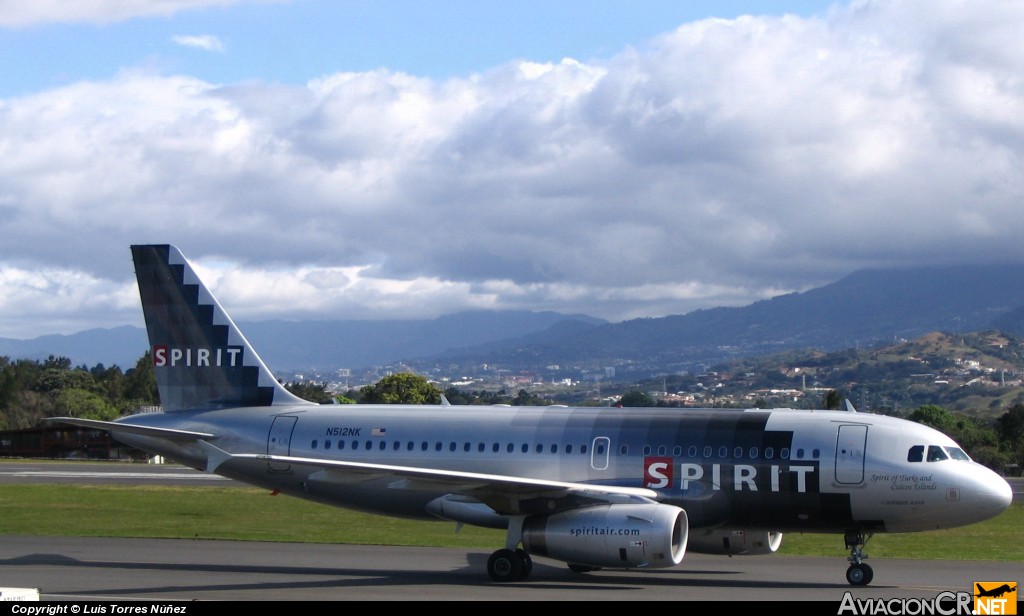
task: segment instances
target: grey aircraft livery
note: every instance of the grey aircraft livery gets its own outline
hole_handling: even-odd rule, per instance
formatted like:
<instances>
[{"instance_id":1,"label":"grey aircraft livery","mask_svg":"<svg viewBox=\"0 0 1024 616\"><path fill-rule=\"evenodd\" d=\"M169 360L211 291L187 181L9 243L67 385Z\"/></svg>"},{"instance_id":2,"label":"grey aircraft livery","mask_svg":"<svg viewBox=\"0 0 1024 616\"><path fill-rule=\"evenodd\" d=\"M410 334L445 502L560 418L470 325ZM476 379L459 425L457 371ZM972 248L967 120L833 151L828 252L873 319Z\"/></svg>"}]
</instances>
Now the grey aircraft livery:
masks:
<instances>
[{"instance_id":1,"label":"grey aircraft livery","mask_svg":"<svg viewBox=\"0 0 1024 616\"><path fill-rule=\"evenodd\" d=\"M853 411L806 410L468 406L452 405L317 405L294 396L277 381L177 248L169 245L135 245L132 252L163 412L137 414L109 422L62 417L55 421L109 431L119 441L201 470L312 501L393 516L444 520L507 530L505 545L490 556L486 569L491 579L503 582L527 579L535 556L556 559L579 573L606 568L662 568L680 564L686 551L727 555L774 553L786 532L838 534L849 551L846 579L852 585L870 584L874 573L864 561L863 545L874 533L927 531L971 524L997 516L1012 503L1011 487L998 474L975 462L948 436L918 423Z\"/></svg>"}]
</instances>

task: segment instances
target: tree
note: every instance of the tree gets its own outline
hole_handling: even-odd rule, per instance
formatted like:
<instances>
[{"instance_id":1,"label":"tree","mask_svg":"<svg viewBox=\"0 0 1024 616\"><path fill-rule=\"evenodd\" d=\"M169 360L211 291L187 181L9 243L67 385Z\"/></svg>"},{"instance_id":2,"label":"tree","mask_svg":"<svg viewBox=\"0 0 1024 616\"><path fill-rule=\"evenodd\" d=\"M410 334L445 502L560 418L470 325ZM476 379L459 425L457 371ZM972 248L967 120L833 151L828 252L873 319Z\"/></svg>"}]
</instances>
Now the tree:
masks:
<instances>
[{"instance_id":1,"label":"tree","mask_svg":"<svg viewBox=\"0 0 1024 616\"><path fill-rule=\"evenodd\" d=\"M935 405L922 405L909 414L908 419L927 425L947 435L959 444L964 451L978 462L996 470L1000 470L1007 458L999 449L999 441L996 430L970 417L953 413L942 407Z\"/></svg>"},{"instance_id":2,"label":"tree","mask_svg":"<svg viewBox=\"0 0 1024 616\"><path fill-rule=\"evenodd\" d=\"M996 428L1001 441L1008 444L1019 445L1024 444L1024 404L1018 403L1011 407L1002 415L996 420Z\"/></svg>"},{"instance_id":3,"label":"tree","mask_svg":"<svg viewBox=\"0 0 1024 616\"><path fill-rule=\"evenodd\" d=\"M25 389L16 392L3 410L4 419L0 423L3 429L10 430L21 429L33 427L46 417L55 416L53 400L49 395Z\"/></svg>"},{"instance_id":4,"label":"tree","mask_svg":"<svg viewBox=\"0 0 1024 616\"><path fill-rule=\"evenodd\" d=\"M1002 448L1006 453L1008 460L1020 465L1024 462L1024 404L1018 403L1011 407L996 420L996 430Z\"/></svg>"},{"instance_id":5,"label":"tree","mask_svg":"<svg viewBox=\"0 0 1024 616\"><path fill-rule=\"evenodd\" d=\"M823 409L832 410L837 410L843 407L843 397L836 389L831 389L823 396L822 407Z\"/></svg>"},{"instance_id":6,"label":"tree","mask_svg":"<svg viewBox=\"0 0 1024 616\"><path fill-rule=\"evenodd\" d=\"M949 411L942 407L928 404L920 406L911 413L908 417L909 420L924 424L945 433L949 431L954 422L954 417Z\"/></svg>"},{"instance_id":7,"label":"tree","mask_svg":"<svg viewBox=\"0 0 1024 616\"><path fill-rule=\"evenodd\" d=\"M135 401L140 405L151 405L159 403L159 397L151 352L147 351L137 362L136 366L126 372L122 391L125 400Z\"/></svg>"},{"instance_id":8,"label":"tree","mask_svg":"<svg viewBox=\"0 0 1024 616\"><path fill-rule=\"evenodd\" d=\"M363 387L360 391L360 399L361 403L378 404L439 404L441 399L441 390L432 384L424 377L410 373L400 373L386 376L375 384Z\"/></svg>"},{"instance_id":9,"label":"tree","mask_svg":"<svg viewBox=\"0 0 1024 616\"><path fill-rule=\"evenodd\" d=\"M334 402L333 396L326 391L326 382L317 383L310 381L302 381L304 382L286 383L284 385L285 389L297 396L306 400L320 404L330 404Z\"/></svg>"},{"instance_id":10,"label":"tree","mask_svg":"<svg viewBox=\"0 0 1024 616\"><path fill-rule=\"evenodd\" d=\"M71 388L60 391L55 397L54 402L55 415L109 421L116 419L119 415L118 409L109 403L103 396L87 390Z\"/></svg>"},{"instance_id":11,"label":"tree","mask_svg":"<svg viewBox=\"0 0 1024 616\"><path fill-rule=\"evenodd\" d=\"M623 395L620 399L619 404L624 407L651 407L656 406L656 402L651 396L644 392L637 390L632 390L623 394Z\"/></svg>"},{"instance_id":12,"label":"tree","mask_svg":"<svg viewBox=\"0 0 1024 616\"><path fill-rule=\"evenodd\" d=\"M524 389L521 389L511 403L514 406L542 406L550 403L546 400L538 396L531 394Z\"/></svg>"}]
</instances>

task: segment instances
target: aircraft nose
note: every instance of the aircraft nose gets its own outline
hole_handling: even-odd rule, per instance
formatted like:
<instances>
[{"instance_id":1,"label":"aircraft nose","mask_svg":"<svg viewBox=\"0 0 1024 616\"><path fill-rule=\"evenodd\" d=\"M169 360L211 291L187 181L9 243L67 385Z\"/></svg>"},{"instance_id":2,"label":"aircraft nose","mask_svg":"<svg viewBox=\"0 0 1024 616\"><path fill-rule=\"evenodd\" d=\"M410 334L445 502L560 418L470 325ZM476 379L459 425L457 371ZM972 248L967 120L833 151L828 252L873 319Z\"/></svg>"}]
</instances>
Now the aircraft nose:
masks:
<instances>
[{"instance_id":1,"label":"aircraft nose","mask_svg":"<svg viewBox=\"0 0 1024 616\"><path fill-rule=\"evenodd\" d=\"M981 514L990 517L997 515L1009 507L1013 499L1013 493L1010 484L1003 478L989 469L982 467L979 471L975 486L974 495Z\"/></svg>"}]
</instances>

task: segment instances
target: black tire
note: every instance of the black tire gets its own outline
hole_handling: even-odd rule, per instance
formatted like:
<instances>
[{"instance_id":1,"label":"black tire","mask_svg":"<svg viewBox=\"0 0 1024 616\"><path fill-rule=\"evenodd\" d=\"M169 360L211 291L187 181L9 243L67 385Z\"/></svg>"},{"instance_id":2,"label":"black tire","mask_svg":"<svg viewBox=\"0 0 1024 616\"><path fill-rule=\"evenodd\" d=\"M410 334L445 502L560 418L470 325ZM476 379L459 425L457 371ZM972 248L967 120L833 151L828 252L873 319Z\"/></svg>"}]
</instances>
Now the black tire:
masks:
<instances>
[{"instance_id":1,"label":"black tire","mask_svg":"<svg viewBox=\"0 0 1024 616\"><path fill-rule=\"evenodd\" d=\"M854 586L866 586L873 580L873 570L868 564L861 563L859 564L853 564L847 569L846 576L848 583Z\"/></svg>"},{"instance_id":2,"label":"black tire","mask_svg":"<svg viewBox=\"0 0 1024 616\"><path fill-rule=\"evenodd\" d=\"M517 581L522 578L523 568L523 560L515 551L507 549L502 549L494 552L490 557L487 564L488 573L493 580L497 582L508 582Z\"/></svg>"}]
</instances>

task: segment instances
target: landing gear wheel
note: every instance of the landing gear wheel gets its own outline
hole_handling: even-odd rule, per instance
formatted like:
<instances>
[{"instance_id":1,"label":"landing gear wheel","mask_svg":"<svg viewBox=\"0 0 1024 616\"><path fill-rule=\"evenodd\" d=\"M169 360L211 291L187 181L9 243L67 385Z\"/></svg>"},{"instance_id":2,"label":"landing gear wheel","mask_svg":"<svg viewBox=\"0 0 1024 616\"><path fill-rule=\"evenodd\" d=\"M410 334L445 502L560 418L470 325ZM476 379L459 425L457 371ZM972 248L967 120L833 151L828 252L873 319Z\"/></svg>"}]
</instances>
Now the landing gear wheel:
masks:
<instances>
[{"instance_id":1,"label":"landing gear wheel","mask_svg":"<svg viewBox=\"0 0 1024 616\"><path fill-rule=\"evenodd\" d=\"M568 563L568 568L572 571L576 573L586 573L600 570L600 567L593 566L574 563Z\"/></svg>"},{"instance_id":2,"label":"landing gear wheel","mask_svg":"<svg viewBox=\"0 0 1024 616\"><path fill-rule=\"evenodd\" d=\"M532 572L533 564L531 556L524 549L520 548L515 551L516 555L521 559L522 568L519 579L525 579L529 577Z\"/></svg>"},{"instance_id":3,"label":"landing gear wheel","mask_svg":"<svg viewBox=\"0 0 1024 616\"><path fill-rule=\"evenodd\" d=\"M860 564L851 564L846 573L847 580L851 585L858 586L866 586L873 580L873 569L868 565L860 562Z\"/></svg>"},{"instance_id":4,"label":"landing gear wheel","mask_svg":"<svg viewBox=\"0 0 1024 616\"><path fill-rule=\"evenodd\" d=\"M488 573L493 580L499 582L510 582L522 579L524 564L524 560L515 551L508 549L502 549L494 552L490 557L487 564Z\"/></svg>"}]
</instances>

